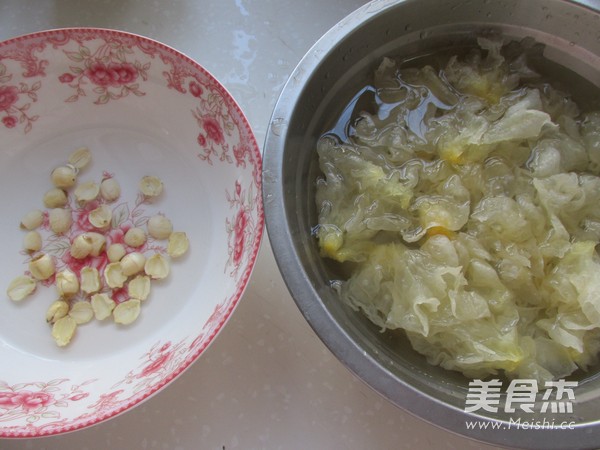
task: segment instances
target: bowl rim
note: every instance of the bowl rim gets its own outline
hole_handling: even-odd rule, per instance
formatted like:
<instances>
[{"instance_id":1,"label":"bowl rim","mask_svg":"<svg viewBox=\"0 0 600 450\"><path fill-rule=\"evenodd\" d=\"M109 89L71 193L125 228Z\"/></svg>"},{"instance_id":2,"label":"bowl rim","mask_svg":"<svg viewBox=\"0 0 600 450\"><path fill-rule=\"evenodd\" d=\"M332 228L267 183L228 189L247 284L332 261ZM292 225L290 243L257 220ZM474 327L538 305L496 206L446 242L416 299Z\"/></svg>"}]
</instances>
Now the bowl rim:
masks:
<instances>
[{"instance_id":1,"label":"bowl rim","mask_svg":"<svg viewBox=\"0 0 600 450\"><path fill-rule=\"evenodd\" d=\"M297 306L313 330L329 350L355 375L369 387L399 408L433 425L455 434L488 444L537 449L542 441L546 448L595 447L600 437L600 428L597 423L585 423L566 430L551 429L466 428L465 421L477 421L494 422L490 418L467 412L421 392L404 381L397 378L352 340L336 321L319 299L319 294L294 250L294 241L289 229L281 172L287 135L287 120L293 116L297 102L314 72L339 43L365 24L393 9L419 0L373 0L352 12L331 28L310 48L294 69L282 90L272 113L263 148L263 201L265 206L266 228L278 267ZM566 3L588 10L597 16L600 12L600 0L553 0L557 3Z\"/></svg>"},{"instance_id":2,"label":"bowl rim","mask_svg":"<svg viewBox=\"0 0 600 450\"><path fill-rule=\"evenodd\" d=\"M257 214L256 235L252 243L248 261L231 296L231 301L223 312L219 321L207 336L203 344L187 356L174 371L147 390L140 396L134 396L133 399L109 411L73 425L67 424L57 428L44 429L38 432L29 430L25 427L17 431L0 427L0 439L11 439L36 438L66 434L94 426L125 413L149 399L164 389L191 367L208 348L225 327L248 287L251 275L256 265L265 230L265 216L264 205L261 194L254 197L255 203L253 207ZM263 161L259 145L249 121L238 102L218 78L193 58L171 46L141 34L111 28L78 26L76 27L57 27L18 35L0 42L0 51L8 46L33 39L63 33L92 33L107 36L121 36L150 45L163 51L188 64L211 81L212 85L227 102L228 107L239 117L239 126L243 128L248 139L247 143L252 153L254 169L262 174ZM252 180L259 193L262 188L262 178L254 175Z\"/></svg>"}]
</instances>

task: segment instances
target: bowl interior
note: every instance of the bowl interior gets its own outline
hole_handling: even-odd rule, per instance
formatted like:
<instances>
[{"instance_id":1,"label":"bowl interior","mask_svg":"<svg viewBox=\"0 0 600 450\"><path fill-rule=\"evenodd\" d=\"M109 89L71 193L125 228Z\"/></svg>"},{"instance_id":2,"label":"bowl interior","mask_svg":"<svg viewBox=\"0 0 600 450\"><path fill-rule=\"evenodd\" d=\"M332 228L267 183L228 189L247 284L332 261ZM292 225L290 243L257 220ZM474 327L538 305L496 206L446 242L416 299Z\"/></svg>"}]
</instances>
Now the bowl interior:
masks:
<instances>
[{"instance_id":1,"label":"bowl interior","mask_svg":"<svg viewBox=\"0 0 600 450\"><path fill-rule=\"evenodd\" d=\"M464 409L469 380L459 374L429 365L422 356L416 353L401 333L382 333L361 314L341 303L328 283L339 274L320 258L316 242L309 231L318 223L315 202L315 181L319 174L316 156L316 141L324 133L335 127L342 110L362 88L372 83L372 74L384 55L405 60L447 49L452 51L473 45L476 35L499 32L508 40L530 37L545 45L544 58L538 69L571 88L574 97L590 107L598 106L598 95L590 99L589 91L597 93L600 86L600 42L596 28L598 13L570 2L544 1L463 2L457 1L409 0L397 2L372 2L343 21L310 50L288 82L276 107L265 151L265 169L269 174L264 178L266 197L273 196L272 205L267 204L267 225L282 272L295 299L308 321L333 352L366 382L397 404L431 421L464 434ZM578 382L576 414L564 418L582 424L594 422L600 419L592 400L598 384L597 370L575 376ZM501 412L489 418L508 421L510 416ZM525 436L518 445L536 445ZM472 436L490 440L483 433L471 432ZM281 237L286 227L290 237ZM544 418L534 414L533 420ZM282 149L280 157L273 154Z\"/></svg>"},{"instance_id":2,"label":"bowl interior","mask_svg":"<svg viewBox=\"0 0 600 450\"><path fill-rule=\"evenodd\" d=\"M69 269L77 274L88 264L102 271L108 262L105 252L96 258L77 260L69 254L70 243L78 233L94 231L88 220L90 210L98 204L79 205L69 193L73 224L64 235L50 230L42 197L51 186L50 171L62 164L77 147L89 147L93 161L78 173L79 183L114 177L122 187L119 199L106 205L112 212L112 221L104 233L108 244L125 242L123 236L132 226L146 230L149 217L161 213L171 220L174 230L187 232L191 248L182 258L172 258L169 277L151 283L150 297L142 303L141 317L129 326L119 326L110 319L80 325L71 343L65 347L55 345L44 314L57 295L53 283L39 283L33 295L17 303L3 298L0 319L0 354L4 368L0 377L0 437L40 436L74 430L102 421L135 406L174 379L197 358L215 338L239 301L257 256L263 225L260 185L261 157L251 130L241 110L220 83L195 62L171 48L149 39L117 31L85 28L46 31L0 43L0 185L2 189L0 227L3 231L0 284L6 288L14 277L27 272L30 256L22 250L23 231L19 229L20 218L33 209L43 210L46 218L39 230L43 237L42 251L55 259L57 270ZM151 201L140 196L139 181L146 175L159 176L165 187L161 196ZM166 255L167 240L150 238L137 250L148 257L157 252ZM102 288L120 302L129 296L126 290L110 290L105 284Z\"/></svg>"}]
</instances>

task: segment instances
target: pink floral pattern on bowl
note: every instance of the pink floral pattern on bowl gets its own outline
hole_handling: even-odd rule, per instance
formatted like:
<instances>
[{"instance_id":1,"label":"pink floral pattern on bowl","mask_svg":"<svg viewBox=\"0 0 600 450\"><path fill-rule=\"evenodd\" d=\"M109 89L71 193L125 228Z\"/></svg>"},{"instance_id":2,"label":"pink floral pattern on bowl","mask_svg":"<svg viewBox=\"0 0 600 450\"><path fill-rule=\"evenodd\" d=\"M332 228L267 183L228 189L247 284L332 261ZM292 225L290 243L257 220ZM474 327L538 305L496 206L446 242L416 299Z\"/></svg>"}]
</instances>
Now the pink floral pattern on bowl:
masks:
<instances>
[{"instance_id":1,"label":"pink floral pattern on bowl","mask_svg":"<svg viewBox=\"0 0 600 450\"><path fill-rule=\"evenodd\" d=\"M8 151L0 153L0 182L5 191L18 192L20 202L30 209L38 207L42 193L51 186L43 175L76 147L89 144L95 160L79 177L98 180L113 175L123 186L123 196L111 206L113 217L107 243L120 243L129 227L144 226L151 214L168 214L176 227L190 235L191 250L174 268L171 278L154 290L135 326L130 329L102 323L81 331L66 350L54 346L41 311L54 299L50 280L39 285L34 296L17 304L5 298L0 323L0 357L5 368L0 375L0 437L28 437L58 434L87 427L115 416L139 404L170 383L203 353L228 320L243 294L258 253L264 222L261 198L261 158L254 136L240 108L218 81L195 62L171 48L143 37L113 30L79 28L44 31L0 43L0 138ZM101 269L108 261L101 257L83 261L72 259L67 248L76 234L91 229L87 216L98 202L81 207L71 200L74 225L68 233L59 236L50 231L47 218L41 228L45 240L43 251L54 256L58 269L69 268L78 273L85 264ZM20 251L21 230L5 230L9 246L0 258L0 282L5 286L18 273L26 273L30 255ZM135 187L141 175L159 174L165 183L165 198L152 204L142 201ZM166 243L149 239L141 251L164 252ZM0 207L15 210L4 201L0 199Z\"/></svg>"},{"instance_id":2,"label":"pink floral pattern on bowl","mask_svg":"<svg viewBox=\"0 0 600 450\"><path fill-rule=\"evenodd\" d=\"M11 129L22 123L24 132L30 131L34 122L38 119L39 115L31 115L28 111L33 103L37 101L37 92L41 86L41 81L34 82L31 86L25 82L20 82L18 86L10 83L13 79L13 75L7 72L6 66L0 62L0 111L1 121L4 127Z\"/></svg>"}]
</instances>

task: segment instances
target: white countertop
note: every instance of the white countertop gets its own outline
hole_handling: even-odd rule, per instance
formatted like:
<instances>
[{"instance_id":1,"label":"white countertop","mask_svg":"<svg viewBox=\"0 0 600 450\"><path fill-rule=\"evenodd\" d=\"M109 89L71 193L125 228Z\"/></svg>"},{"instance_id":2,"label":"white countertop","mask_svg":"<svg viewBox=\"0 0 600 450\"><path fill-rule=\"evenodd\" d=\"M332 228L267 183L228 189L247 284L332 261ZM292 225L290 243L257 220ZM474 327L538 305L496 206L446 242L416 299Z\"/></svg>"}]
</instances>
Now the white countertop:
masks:
<instances>
[{"instance_id":1,"label":"white countertop","mask_svg":"<svg viewBox=\"0 0 600 450\"><path fill-rule=\"evenodd\" d=\"M412 416L388 402L349 372L327 349L309 327L290 296L277 269L266 234L249 287L229 322L205 354L167 388L129 412L88 429L65 435L31 440L0 440L0 449L228 449L471 449L492 448L449 433ZM181 51L200 63L225 85L245 112L262 147L271 112L287 77L310 46L335 23L365 2L358 0L0 0L0 40L31 32L58 27L87 26L120 29L156 39Z\"/></svg>"}]
</instances>

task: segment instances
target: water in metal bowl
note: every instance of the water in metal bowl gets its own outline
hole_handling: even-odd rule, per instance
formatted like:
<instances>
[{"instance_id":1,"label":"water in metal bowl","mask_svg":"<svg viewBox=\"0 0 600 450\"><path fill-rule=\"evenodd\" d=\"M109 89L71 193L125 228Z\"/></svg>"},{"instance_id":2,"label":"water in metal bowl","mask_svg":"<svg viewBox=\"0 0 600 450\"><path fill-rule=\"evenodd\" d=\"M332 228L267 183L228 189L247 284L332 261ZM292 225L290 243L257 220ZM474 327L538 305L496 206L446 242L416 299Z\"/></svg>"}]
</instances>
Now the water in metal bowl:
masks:
<instances>
[{"instance_id":1,"label":"water in metal bowl","mask_svg":"<svg viewBox=\"0 0 600 450\"><path fill-rule=\"evenodd\" d=\"M471 45L478 34L493 32L515 40L531 37L544 45L545 72L572 87L574 98L596 103L600 86L600 1L520 0L383 0L369 3L336 25L309 51L291 75L275 107L264 150L263 192L268 232L280 269L291 293L306 319L331 351L359 377L395 404L430 422L454 432L497 445L527 448L576 448L597 447L600 440L600 372L592 371L575 375L574 399L564 398L561 406L543 401L544 389L540 389L531 411L507 408L507 386L502 387L496 410L492 407L466 412L466 397L475 393L464 376L429 364L400 333L383 333L364 316L342 303L330 285L332 269L319 255L318 247L311 230L317 223L315 200L315 181L319 173L316 155L316 142L323 133L335 126L344 108L359 91L370 83L372 74L383 56L393 56L403 60ZM488 421L488 426L467 427L466 421Z\"/></svg>"}]
</instances>

